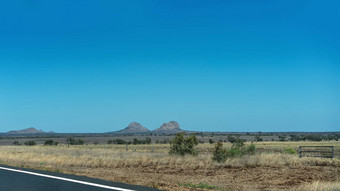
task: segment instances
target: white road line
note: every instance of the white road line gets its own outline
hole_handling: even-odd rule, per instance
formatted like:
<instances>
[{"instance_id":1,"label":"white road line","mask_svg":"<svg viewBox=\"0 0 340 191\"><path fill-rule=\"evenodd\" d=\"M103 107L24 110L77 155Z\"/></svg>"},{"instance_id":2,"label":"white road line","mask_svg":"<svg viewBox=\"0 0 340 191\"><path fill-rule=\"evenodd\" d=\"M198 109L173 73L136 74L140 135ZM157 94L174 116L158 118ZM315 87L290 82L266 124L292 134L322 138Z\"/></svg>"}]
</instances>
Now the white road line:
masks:
<instances>
[{"instance_id":1,"label":"white road line","mask_svg":"<svg viewBox=\"0 0 340 191\"><path fill-rule=\"evenodd\" d=\"M59 177L55 176L48 175L37 173L26 171L14 169L6 168L4 167L0 167L0 169L10 171L22 173L38 176L54 179L62 180L65 181L77 183L91 186L103 188L120 191L135 191L133 190L116 187L113 187L99 184L82 181L66 178Z\"/></svg>"}]
</instances>

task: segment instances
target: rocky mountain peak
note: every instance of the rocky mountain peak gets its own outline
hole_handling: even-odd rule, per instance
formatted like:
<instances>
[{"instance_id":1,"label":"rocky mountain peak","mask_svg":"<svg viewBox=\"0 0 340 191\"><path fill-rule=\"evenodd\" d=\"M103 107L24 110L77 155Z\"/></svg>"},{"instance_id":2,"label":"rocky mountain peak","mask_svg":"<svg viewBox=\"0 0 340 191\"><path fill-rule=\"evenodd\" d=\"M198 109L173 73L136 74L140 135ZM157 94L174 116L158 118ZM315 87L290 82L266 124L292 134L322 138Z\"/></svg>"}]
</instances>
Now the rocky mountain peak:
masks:
<instances>
[{"instance_id":1,"label":"rocky mountain peak","mask_svg":"<svg viewBox=\"0 0 340 191\"><path fill-rule=\"evenodd\" d=\"M178 133L184 131L180 129L178 122L174 121L170 121L168 122L166 124L166 122L162 124L159 128L153 131L154 133L161 134L173 134Z\"/></svg>"},{"instance_id":2,"label":"rocky mountain peak","mask_svg":"<svg viewBox=\"0 0 340 191\"><path fill-rule=\"evenodd\" d=\"M116 133L123 134L144 134L150 132L150 130L149 130L140 124L141 123L135 122L131 122L133 123L130 123L127 127L122 130L116 132Z\"/></svg>"},{"instance_id":3,"label":"rocky mountain peak","mask_svg":"<svg viewBox=\"0 0 340 191\"><path fill-rule=\"evenodd\" d=\"M47 133L41 130L39 130L35 128L31 127L32 128L29 128L21 130L16 130L7 132L7 134L34 134Z\"/></svg>"}]
</instances>

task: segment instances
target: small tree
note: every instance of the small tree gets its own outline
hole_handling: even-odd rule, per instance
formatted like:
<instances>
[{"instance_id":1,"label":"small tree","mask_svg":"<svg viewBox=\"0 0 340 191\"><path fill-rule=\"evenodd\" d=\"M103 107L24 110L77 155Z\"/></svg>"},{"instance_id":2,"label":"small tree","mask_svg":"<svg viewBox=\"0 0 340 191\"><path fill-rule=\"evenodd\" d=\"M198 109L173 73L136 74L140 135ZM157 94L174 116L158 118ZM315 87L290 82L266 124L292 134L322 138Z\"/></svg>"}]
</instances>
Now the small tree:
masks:
<instances>
[{"instance_id":1,"label":"small tree","mask_svg":"<svg viewBox=\"0 0 340 191\"><path fill-rule=\"evenodd\" d=\"M228 142L233 143L236 141L236 138L230 135L227 136Z\"/></svg>"},{"instance_id":2,"label":"small tree","mask_svg":"<svg viewBox=\"0 0 340 191\"><path fill-rule=\"evenodd\" d=\"M79 145L83 145L84 143L85 142L81 139L77 139L77 144Z\"/></svg>"},{"instance_id":3,"label":"small tree","mask_svg":"<svg viewBox=\"0 0 340 191\"><path fill-rule=\"evenodd\" d=\"M286 141L286 137L284 136L279 136L279 141L283 141L282 142Z\"/></svg>"},{"instance_id":4,"label":"small tree","mask_svg":"<svg viewBox=\"0 0 340 191\"><path fill-rule=\"evenodd\" d=\"M263 140L258 133L255 137L255 141L258 142L262 142Z\"/></svg>"},{"instance_id":5,"label":"small tree","mask_svg":"<svg viewBox=\"0 0 340 191\"><path fill-rule=\"evenodd\" d=\"M209 139L209 143L212 144L215 142L211 139Z\"/></svg>"},{"instance_id":6,"label":"small tree","mask_svg":"<svg viewBox=\"0 0 340 191\"><path fill-rule=\"evenodd\" d=\"M217 144L216 142L215 148L213 152L213 158L212 158L213 160L218 162L221 163L225 162L227 158L227 151L223 146L222 142L218 142Z\"/></svg>"},{"instance_id":7,"label":"small tree","mask_svg":"<svg viewBox=\"0 0 340 191\"><path fill-rule=\"evenodd\" d=\"M36 145L36 142L34 141L26 141L24 144L27 146L32 146Z\"/></svg>"},{"instance_id":8,"label":"small tree","mask_svg":"<svg viewBox=\"0 0 340 191\"><path fill-rule=\"evenodd\" d=\"M83 145L84 143L85 142L81 139L74 139L73 137L69 137L68 139L67 137L67 143L71 145Z\"/></svg>"},{"instance_id":9,"label":"small tree","mask_svg":"<svg viewBox=\"0 0 340 191\"><path fill-rule=\"evenodd\" d=\"M227 158L236 157L240 157L247 154L250 155L255 154L255 145L253 144L251 144L248 146L245 145L243 140L237 138L230 149L224 149L223 146L222 142L220 142L216 143L215 148L213 152L213 156L212 158L213 160L221 163L225 162Z\"/></svg>"},{"instance_id":10,"label":"small tree","mask_svg":"<svg viewBox=\"0 0 340 191\"><path fill-rule=\"evenodd\" d=\"M146 138L146 144L151 144L152 140L151 142L151 138Z\"/></svg>"},{"instance_id":11,"label":"small tree","mask_svg":"<svg viewBox=\"0 0 340 191\"><path fill-rule=\"evenodd\" d=\"M178 133L174 138L174 139L170 141L170 149L169 154L178 154L184 156L185 154L189 154L196 155L198 154L197 150L195 148L196 145L198 145L198 141L195 135L192 135L186 138L184 138L185 133Z\"/></svg>"},{"instance_id":12,"label":"small tree","mask_svg":"<svg viewBox=\"0 0 340 191\"><path fill-rule=\"evenodd\" d=\"M13 144L14 145L21 145L18 141L14 141Z\"/></svg>"},{"instance_id":13,"label":"small tree","mask_svg":"<svg viewBox=\"0 0 340 191\"><path fill-rule=\"evenodd\" d=\"M54 141L52 140L46 140L44 143L44 145L53 145Z\"/></svg>"},{"instance_id":14,"label":"small tree","mask_svg":"<svg viewBox=\"0 0 340 191\"><path fill-rule=\"evenodd\" d=\"M135 145L139 144L139 140L136 138L133 139L133 144Z\"/></svg>"}]
</instances>

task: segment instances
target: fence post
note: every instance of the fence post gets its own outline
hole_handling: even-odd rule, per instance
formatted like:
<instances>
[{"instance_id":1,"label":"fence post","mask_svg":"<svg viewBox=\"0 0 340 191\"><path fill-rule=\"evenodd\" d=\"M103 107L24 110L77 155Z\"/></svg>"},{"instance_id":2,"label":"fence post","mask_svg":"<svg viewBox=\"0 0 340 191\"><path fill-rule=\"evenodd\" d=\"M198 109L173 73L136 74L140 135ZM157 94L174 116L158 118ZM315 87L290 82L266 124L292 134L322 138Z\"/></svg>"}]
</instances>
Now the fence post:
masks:
<instances>
[{"instance_id":1,"label":"fence post","mask_svg":"<svg viewBox=\"0 0 340 191\"><path fill-rule=\"evenodd\" d=\"M301 158L302 157L301 146L299 146L299 157Z\"/></svg>"},{"instance_id":2,"label":"fence post","mask_svg":"<svg viewBox=\"0 0 340 191\"><path fill-rule=\"evenodd\" d=\"M332 146L332 158L334 158L334 146Z\"/></svg>"},{"instance_id":3,"label":"fence post","mask_svg":"<svg viewBox=\"0 0 340 191\"><path fill-rule=\"evenodd\" d=\"M126 151L128 151L128 144L126 144Z\"/></svg>"}]
</instances>

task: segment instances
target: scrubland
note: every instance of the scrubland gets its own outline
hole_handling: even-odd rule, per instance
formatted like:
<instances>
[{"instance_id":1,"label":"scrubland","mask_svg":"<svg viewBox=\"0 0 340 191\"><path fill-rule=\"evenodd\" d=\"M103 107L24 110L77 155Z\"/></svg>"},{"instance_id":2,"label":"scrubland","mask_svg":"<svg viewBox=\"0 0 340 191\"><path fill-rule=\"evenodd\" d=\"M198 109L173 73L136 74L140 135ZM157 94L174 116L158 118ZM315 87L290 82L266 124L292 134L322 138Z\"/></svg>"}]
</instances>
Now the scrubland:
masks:
<instances>
[{"instance_id":1,"label":"scrubland","mask_svg":"<svg viewBox=\"0 0 340 191\"><path fill-rule=\"evenodd\" d=\"M298 154L285 154L285 148L297 149L298 145L332 145L340 149L340 142L334 141L327 142L264 142L256 143L257 151L255 155L247 155L240 157L230 158L224 163L217 163L212 161L212 154L213 144L198 144L200 152L197 156L187 155L183 157L175 155L168 155L169 145L129 145L127 152L125 145L93 145L71 146L64 145L52 146L0 146L0 163L8 165L81 175L108 180L147 186L165 190L292 190L340 190L340 159L311 158L307 157L299 158ZM230 144L225 144L225 147L230 147Z\"/></svg>"}]
</instances>

